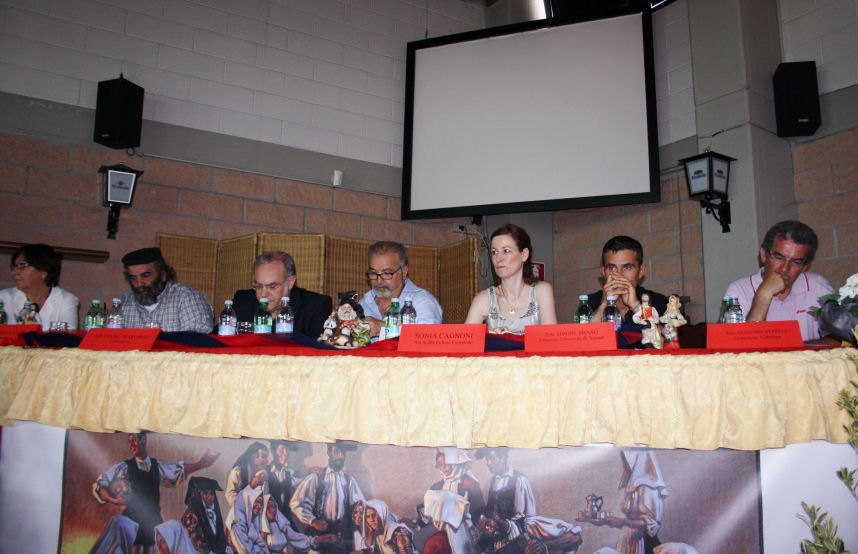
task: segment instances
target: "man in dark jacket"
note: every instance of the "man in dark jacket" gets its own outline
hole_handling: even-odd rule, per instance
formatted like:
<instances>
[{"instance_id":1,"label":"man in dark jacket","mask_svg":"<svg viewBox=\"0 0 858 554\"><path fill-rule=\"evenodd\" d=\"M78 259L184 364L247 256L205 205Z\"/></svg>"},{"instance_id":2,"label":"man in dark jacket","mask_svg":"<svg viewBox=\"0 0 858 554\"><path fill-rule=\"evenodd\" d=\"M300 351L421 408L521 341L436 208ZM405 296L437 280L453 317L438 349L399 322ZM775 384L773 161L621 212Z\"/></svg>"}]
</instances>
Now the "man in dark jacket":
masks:
<instances>
[{"instance_id":1,"label":"man in dark jacket","mask_svg":"<svg viewBox=\"0 0 858 554\"><path fill-rule=\"evenodd\" d=\"M258 308L260 299L267 298L269 311L275 316L280 309L282 297L289 297L294 316L294 332L317 338L322 333L323 323L332 312L332 303L330 297L312 292L295 286L297 278L294 260L288 253L280 251L270 251L262 254L256 258L253 268L254 279L253 288L236 292L233 299L233 305L238 321L252 321L254 314Z\"/></svg>"}]
</instances>

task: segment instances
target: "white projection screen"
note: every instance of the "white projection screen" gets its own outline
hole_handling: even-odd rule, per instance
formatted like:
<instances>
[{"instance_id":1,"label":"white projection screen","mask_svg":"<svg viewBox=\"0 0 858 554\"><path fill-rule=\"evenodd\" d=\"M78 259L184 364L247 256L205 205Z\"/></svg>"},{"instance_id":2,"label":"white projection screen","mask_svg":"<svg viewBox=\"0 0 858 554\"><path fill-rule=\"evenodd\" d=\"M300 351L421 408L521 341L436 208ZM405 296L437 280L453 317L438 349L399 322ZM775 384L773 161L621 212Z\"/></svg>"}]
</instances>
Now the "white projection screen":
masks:
<instances>
[{"instance_id":1,"label":"white projection screen","mask_svg":"<svg viewBox=\"0 0 858 554\"><path fill-rule=\"evenodd\" d=\"M650 12L639 11L606 18L564 23L552 19L417 41L408 44L402 203L402 219L468 216L654 202L660 199L657 131Z\"/></svg>"}]
</instances>

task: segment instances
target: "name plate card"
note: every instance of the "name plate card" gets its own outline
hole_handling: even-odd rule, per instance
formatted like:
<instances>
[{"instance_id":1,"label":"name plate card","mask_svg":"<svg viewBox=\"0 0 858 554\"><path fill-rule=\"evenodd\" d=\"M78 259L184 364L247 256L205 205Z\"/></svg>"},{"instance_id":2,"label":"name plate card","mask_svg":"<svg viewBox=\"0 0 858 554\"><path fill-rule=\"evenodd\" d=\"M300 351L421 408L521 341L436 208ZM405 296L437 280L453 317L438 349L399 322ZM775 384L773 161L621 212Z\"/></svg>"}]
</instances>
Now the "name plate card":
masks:
<instances>
[{"instance_id":1,"label":"name plate card","mask_svg":"<svg viewBox=\"0 0 858 554\"><path fill-rule=\"evenodd\" d=\"M88 331L78 347L82 349L108 351L126 351L135 350L146 351L150 350L161 331L160 329L138 328L118 329L94 328Z\"/></svg>"},{"instance_id":2,"label":"name plate card","mask_svg":"<svg viewBox=\"0 0 858 554\"><path fill-rule=\"evenodd\" d=\"M610 322L596 322L598 323L575 324L535 325L525 327L525 351L534 352L577 352L613 350L617 349L617 339L614 324Z\"/></svg>"},{"instance_id":3,"label":"name plate card","mask_svg":"<svg viewBox=\"0 0 858 554\"><path fill-rule=\"evenodd\" d=\"M402 326L398 344L398 350L404 352L459 353L482 353L485 349L487 328L485 324L409 324Z\"/></svg>"},{"instance_id":4,"label":"name plate card","mask_svg":"<svg viewBox=\"0 0 858 554\"><path fill-rule=\"evenodd\" d=\"M38 324L28 324L26 325L0 325L0 346L26 346L26 341L20 335L30 332L35 332L42 333L42 326Z\"/></svg>"},{"instance_id":5,"label":"name plate card","mask_svg":"<svg viewBox=\"0 0 858 554\"><path fill-rule=\"evenodd\" d=\"M791 348L804 346L798 322L794 320L788 321L773 321L707 325L707 349L726 349Z\"/></svg>"}]
</instances>

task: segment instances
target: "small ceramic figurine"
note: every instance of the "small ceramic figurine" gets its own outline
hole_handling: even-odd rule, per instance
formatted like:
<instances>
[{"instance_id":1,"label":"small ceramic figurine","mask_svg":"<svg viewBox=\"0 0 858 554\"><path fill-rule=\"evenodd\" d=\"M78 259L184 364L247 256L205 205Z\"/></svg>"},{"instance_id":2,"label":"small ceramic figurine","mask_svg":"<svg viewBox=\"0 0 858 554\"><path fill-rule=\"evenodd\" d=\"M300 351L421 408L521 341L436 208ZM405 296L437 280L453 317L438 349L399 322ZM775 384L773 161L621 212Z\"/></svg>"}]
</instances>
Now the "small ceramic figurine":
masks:
<instances>
[{"instance_id":1,"label":"small ceramic figurine","mask_svg":"<svg viewBox=\"0 0 858 554\"><path fill-rule=\"evenodd\" d=\"M355 306L356 302L356 293L351 292L340 294L341 305L327 319L323 325L323 332L318 341L343 349L360 347L370 343L370 327L363 317L363 313L359 305Z\"/></svg>"},{"instance_id":2,"label":"small ceramic figurine","mask_svg":"<svg viewBox=\"0 0 858 554\"><path fill-rule=\"evenodd\" d=\"M677 341L678 337L677 328L686 324L687 321L680 311L681 303L679 297L675 295L671 295L668 300L668 304L665 313L661 316L660 320L663 325L663 335L666 342L671 343Z\"/></svg>"},{"instance_id":3,"label":"small ceramic figurine","mask_svg":"<svg viewBox=\"0 0 858 554\"><path fill-rule=\"evenodd\" d=\"M662 336L659 330L659 315L656 309L649 304L650 298L648 294L644 293L641 297L641 302L634 314L632 319L635 323L646 326L642 330L642 336L641 344L646 348L662 348L664 343Z\"/></svg>"}]
</instances>

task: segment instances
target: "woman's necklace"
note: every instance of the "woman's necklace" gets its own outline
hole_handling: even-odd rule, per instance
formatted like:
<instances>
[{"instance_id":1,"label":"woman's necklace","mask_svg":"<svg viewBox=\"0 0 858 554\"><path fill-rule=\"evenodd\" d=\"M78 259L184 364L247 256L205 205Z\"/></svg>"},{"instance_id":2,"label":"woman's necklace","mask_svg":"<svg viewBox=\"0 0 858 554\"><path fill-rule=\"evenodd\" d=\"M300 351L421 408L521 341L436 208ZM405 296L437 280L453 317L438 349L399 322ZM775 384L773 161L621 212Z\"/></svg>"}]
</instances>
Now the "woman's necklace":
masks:
<instances>
[{"instance_id":1,"label":"woman's necklace","mask_svg":"<svg viewBox=\"0 0 858 554\"><path fill-rule=\"evenodd\" d=\"M515 314L515 307L522 295L522 291L519 292L518 296L514 299L511 298L503 287L503 285L500 285L501 294L507 301L509 305L509 314L511 315Z\"/></svg>"}]
</instances>

